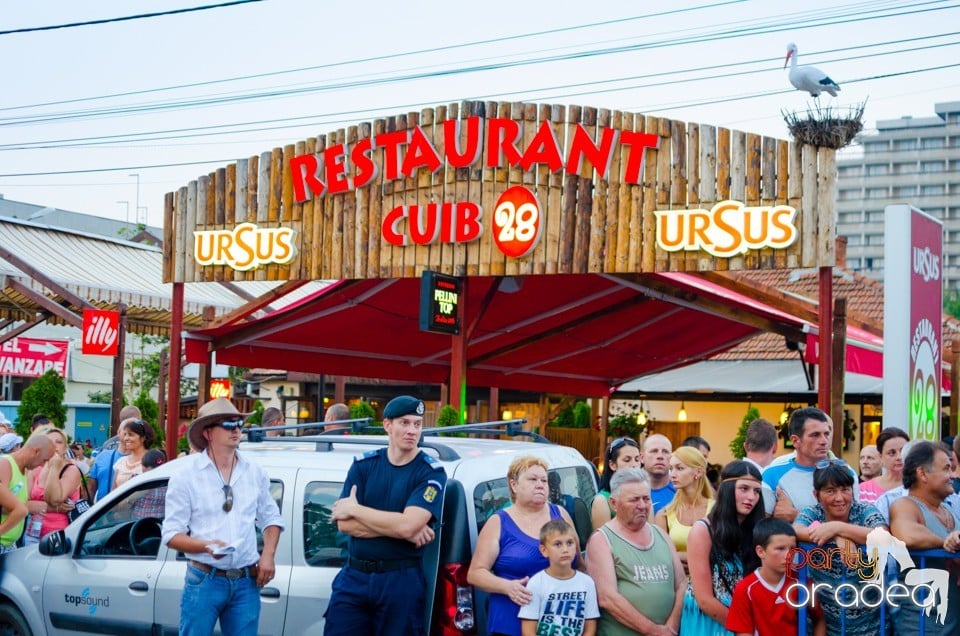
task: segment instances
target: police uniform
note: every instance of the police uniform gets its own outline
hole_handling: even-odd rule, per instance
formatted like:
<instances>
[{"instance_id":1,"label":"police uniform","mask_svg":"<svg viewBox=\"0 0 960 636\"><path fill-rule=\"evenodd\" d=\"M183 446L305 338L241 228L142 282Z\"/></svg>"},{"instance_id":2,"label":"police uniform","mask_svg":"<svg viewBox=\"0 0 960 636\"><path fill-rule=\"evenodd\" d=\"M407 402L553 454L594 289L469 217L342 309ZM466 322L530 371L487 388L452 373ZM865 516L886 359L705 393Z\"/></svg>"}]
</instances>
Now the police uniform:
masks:
<instances>
[{"instance_id":1,"label":"police uniform","mask_svg":"<svg viewBox=\"0 0 960 636\"><path fill-rule=\"evenodd\" d=\"M369 538L348 537L348 562L333 581L331 599L326 613L325 636L344 635L352 636L379 635L422 635L426 630L422 623L426 584L421 566L422 549L403 539L382 536ZM422 451L410 462L402 466L390 464L386 447L365 454L351 465L340 498L348 497L353 486L357 486L356 499L361 505L389 512L403 512L409 505L428 509L436 522L440 517L446 473L436 460ZM387 405L383 415L390 419L410 414L423 415L422 401L403 395ZM398 400L407 400L399 405L393 405Z\"/></svg>"}]
</instances>

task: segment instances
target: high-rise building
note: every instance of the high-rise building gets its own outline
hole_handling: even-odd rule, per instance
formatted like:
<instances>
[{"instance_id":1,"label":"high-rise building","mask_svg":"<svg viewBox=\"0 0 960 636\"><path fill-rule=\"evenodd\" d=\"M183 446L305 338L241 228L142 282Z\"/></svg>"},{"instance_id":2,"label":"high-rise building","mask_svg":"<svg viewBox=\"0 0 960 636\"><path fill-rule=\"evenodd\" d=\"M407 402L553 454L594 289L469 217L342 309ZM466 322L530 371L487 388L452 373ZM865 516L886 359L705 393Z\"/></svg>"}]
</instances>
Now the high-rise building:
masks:
<instances>
[{"instance_id":1,"label":"high-rise building","mask_svg":"<svg viewBox=\"0 0 960 636\"><path fill-rule=\"evenodd\" d=\"M837 209L838 217L837 234L848 238L846 267L879 280L884 278L884 210L887 205L908 203L943 221L944 237L943 279L945 291L960 291L960 101L935 104L936 117L906 117L876 122L877 132L860 136L861 154L838 159Z\"/></svg>"}]
</instances>

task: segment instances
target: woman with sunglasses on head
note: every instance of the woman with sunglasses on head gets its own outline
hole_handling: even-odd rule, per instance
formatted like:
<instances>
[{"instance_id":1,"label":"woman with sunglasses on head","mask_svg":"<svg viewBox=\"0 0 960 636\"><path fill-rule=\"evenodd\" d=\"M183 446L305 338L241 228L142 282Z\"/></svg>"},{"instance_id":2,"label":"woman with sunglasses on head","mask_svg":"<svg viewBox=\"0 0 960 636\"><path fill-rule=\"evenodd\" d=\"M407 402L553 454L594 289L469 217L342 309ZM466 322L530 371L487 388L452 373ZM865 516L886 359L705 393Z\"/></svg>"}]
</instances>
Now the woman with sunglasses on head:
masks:
<instances>
[{"instance_id":1,"label":"woman with sunglasses on head","mask_svg":"<svg viewBox=\"0 0 960 636\"><path fill-rule=\"evenodd\" d=\"M765 516L761 494L762 485L760 472L754 465L743 461L733 461L725 466L721 473L715 504L705 518L694 522L687 539L687 556L690 574L690 583L684 598L680 630L680 636L724 636L733 634L724 628L735 587L745 574L753 571L759 564L753 545L753 527Z\"/></svg>"},{"instance_id":2,"label":"woman with sunglasses on head","mask_svg":"<svg viewBox=\"0 0 960 636\"><path fill-rule=\"evenodd\" d=\"M672 502L656 515L655 522L672 539L686 571L687 568L687 539L694 523L708 514L716 502L706 476L707 462L703 454L696 448L688 446L682 446L672 453L669 462L671 469L671 479L676 489L676 494Z\"/></svg>"},{"instance_id":3,"label":"woman with sunglasses on head","mask_svg":"<svg viewBox=\"0 0 960 636\"><path fill-rule=\"evenodd\" d=\"M863 503L874 503L886 492L902 485L903 461L901 456L904 445L910 440L908 435L904 430L894 427L886 427L877 437L876 444L883 470L881 475L859 484L859 500Z\"/></svg>"},{"instance_id":4,"label":"woman with sunglasses on head","mask_svg":"<svg viewBox=\"0 0 960 636\"><path fill-rule=\"evenodd\" d=\"M884 519L875 506L853 501L854 477L850 468L843 460L827 460L817 462L813 476L814 492L818 504L801 510L794 524L798 542L810 542L822 546L831 557L830 565L808 567L813 582L827 584L817 592L817 605L821 605L826 621L828 635L863 636L879 634L880 606L870 608L857 605L844 609L837 603L834 592L845 580L857 583L862 579L862 573L873 576L873 572L852 570L844 561L844 555L859 553L859 546L865 545L867 534L876 527L887 528ZM845 627L841 628L841 615L845 611Z\"/></svg>"},{"instance_id":5,"label":"woman with sunglasses on head","mask_svg":"<svg viewBox=\"0 0 960 636\"><path fill-rule=\"evenodd\" d=\"M143 470L142 459L155 441L156 436L152 426L140 419L125 420L119 430L119 442L121 451L126 454L114 464L114 481L111 490L124 483L135 475L141 474Z\"/></svg>"},{"instance_id":6,"label":"woman with sunglasses on head","mask_svg":"<svg viewBox=\"0 0 960 636\"><path fill-rule=\"evenodd\" d=\"M604 468L600 481L599 492L592 502L591 507L591 519L593 529L598 529L616 515L610 504L610 480L615 472L621 468L638 468L642 465L639 444L630 437L621 437L610 441L604 459Z\"/></svg>"}]
</instances>

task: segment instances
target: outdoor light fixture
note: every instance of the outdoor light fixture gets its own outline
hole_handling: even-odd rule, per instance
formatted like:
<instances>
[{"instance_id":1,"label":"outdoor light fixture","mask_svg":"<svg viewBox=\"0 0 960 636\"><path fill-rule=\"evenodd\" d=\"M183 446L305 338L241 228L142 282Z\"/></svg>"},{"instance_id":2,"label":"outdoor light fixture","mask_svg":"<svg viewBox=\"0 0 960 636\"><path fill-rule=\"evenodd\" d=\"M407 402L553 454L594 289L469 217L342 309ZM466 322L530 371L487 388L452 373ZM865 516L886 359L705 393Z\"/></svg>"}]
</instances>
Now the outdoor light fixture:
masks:
<instances>
[{"instance_id":1,"label":"outdoor light fixture","mask_svg":"<svg viewBox=\"0 0 960 636\"><path fill-rule=\"evenodd\" d=\"M645 426L647 422L647 414L643 411L641 406L641 410L638 412L636 420L639 426Z\"/></svg>"},{"instance_id":2,"label":"outdoor light fixture","mask_svg":"<svg viewBox=\"0 0 960 636\"><path fill-rule=\"evenodd\" d=\"M513 412L509 410L505 410L502 414L502 419L505 420L509 420L513 419Z\"/></svg>"},{"instance_id":3,"label":"outdoor light fixture","mask_svg":"<svg viewBox=\"0 0 960 636\"><path fill-rule=\"evenodd\" d=\"M310 413L308 409L305 408L300 410L299 414L299 418L301 419L305 419L309 417Z\"/></svg>"},{"instance_id":4,"label":"outdoor light fixture","mask_svg":"<svg viewBox=\"0 0 960 636\"><path fill-rule=\"evenodd\" d=\"M682 401L680 409L677 416L678 421L683 422L687 421L687 413L685 407L685 403L686 402Z\"/></svg>"}]
</instances>

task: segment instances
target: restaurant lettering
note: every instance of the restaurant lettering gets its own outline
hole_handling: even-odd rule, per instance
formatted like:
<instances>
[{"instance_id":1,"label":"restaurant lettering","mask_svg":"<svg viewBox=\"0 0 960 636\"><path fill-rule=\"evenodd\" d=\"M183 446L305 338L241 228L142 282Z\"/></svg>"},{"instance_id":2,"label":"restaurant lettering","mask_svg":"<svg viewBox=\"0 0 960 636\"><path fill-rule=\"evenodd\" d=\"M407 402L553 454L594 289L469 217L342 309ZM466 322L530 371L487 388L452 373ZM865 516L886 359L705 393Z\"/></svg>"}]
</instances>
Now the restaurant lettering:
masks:
<instances>
[{"instance_id":1,"label":"restaurant lettering","mask_svg":"<svg viewBox=\"0 0 960 636\"><path fill-rule=\"evenodd\" d=\"M525 148L521 145L522 133L521 122L503 118L483 118L476 116L461 120L447 120L439 124L442 149L438 150L421 126L408 130L387 132L359 140L351 146L345 143L334 144L315 154L304 154L293 157L290 162L295 200L301 203L311 198L341 193L367 186L377 177L379 167L372 153L380 148L383 152L383 179L389 181L412 176L420 169L436 172L445 163L452 168L468 168L486 156L485 168L510 167L529 171L540 165L546 166L553 172L581 173L584 161L589 161L599 178L606 178L615 152L620 146L626 149L622 181L635 185L641 181L645 149L658 147L659 135L600 127L595 136L579 124L575 125L568 152L564 154L550 121L543 121Z\"/></svg>"},{"instance_id":2,"label":"restaurant lettering","mask_svg":"<svg viewBox=\"0 0 960 636\"><path fill-rule=\"evenodd\" d=\"M297 251L294 241L296 233L293 229L284 227L272 228L261 228L252 223L242 223L231 229L195 231L195 260L200 266L225 265L240 271L253 269L261 265L273 263L282 264L289 263L296 257Z\"/></svg>"},{"instance_id":3,"label":"restaurant lettering","mask_svg":"<svg viewBox=\"0 0 960 636\"><path fill-rule=\"evenodd\" d=\"M748 207L740 202L727 200L717 203L712 209L676 210L658 210L653 212L656 218L656 242L658 247L668 252L703 250L717 257L729 257L745 254L749 249L772 248L785 248L796 241L799 233L793 222L797 210L786 205L754 207Z\"/></svg>"}]
</instances>

